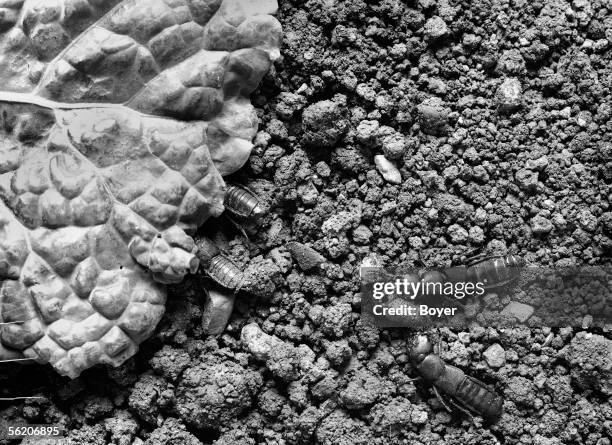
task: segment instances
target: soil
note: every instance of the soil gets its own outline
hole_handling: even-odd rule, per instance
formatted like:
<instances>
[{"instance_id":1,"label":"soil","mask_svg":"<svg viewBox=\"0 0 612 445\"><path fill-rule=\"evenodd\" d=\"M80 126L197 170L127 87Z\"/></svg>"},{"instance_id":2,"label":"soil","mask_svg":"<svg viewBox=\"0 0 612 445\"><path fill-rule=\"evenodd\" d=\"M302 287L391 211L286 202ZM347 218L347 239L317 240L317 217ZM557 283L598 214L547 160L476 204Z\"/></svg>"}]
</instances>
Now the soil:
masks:
<instances>
[{"instance_id":1,"label":"soil","mask_svg":"<svg viewBox=\"0 0 612 445\"><path fill-rule=\"evenodd\" d=\"M310 0L306 2L281 2L278 17L285 29L281 57L252 98L262 122L248 166L230 180L248 185L270 209L257 221L241 222L249 238L222 219L202 227L254 279L239 295L226 333L212 339L202 329L203 289L211 283L200 274L171 289L165 318L137 355L117 369L95 368L70 381L45 367L3 364L0 385L10 392L44 397L23 402L0 402L0 420L64 426L69 443L80 444L347 444L578 444L609 445L612 434L612 337L608 328L577 327L492 329L473 323L465 332L442 329L430 332L440 341L442 359L488 384L504 397L504 415L491 426L458 412L449 413L410 364L407 353L416 332L406 329L378 329L361 322L359 266L367 255L386 265L449 265L474 248L490 254L514 254L538 266L611 265L612 228L612 6L604 0L502 1L412 0ZM242 327L254 322L263 332L241 341Z\"/></svg>"}]
</instances>

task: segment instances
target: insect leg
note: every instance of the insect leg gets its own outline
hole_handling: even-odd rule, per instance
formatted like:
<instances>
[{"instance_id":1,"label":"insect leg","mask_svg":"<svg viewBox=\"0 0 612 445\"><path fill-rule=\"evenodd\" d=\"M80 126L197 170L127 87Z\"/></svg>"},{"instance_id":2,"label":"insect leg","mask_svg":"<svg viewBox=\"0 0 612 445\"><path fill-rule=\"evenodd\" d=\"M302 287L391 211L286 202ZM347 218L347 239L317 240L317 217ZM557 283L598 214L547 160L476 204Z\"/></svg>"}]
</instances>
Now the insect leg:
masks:
<instances>
[{"instance_id":1,"label":"insect leg","mask_svg":"<svg viewBox=\"0 0 612 445\"><path fill-rule=\"evenodd\" d=\"M422 251L418 251L417 255L417 259L416 261L421 267L426 268L427 268L427 265L423 257L423 255Z\"/></svg>"},{"instance_id":2,"label":"insect leg","mask_svg":"<svg viewBox=\"0 0 612 445\"><path fill-rule=\"evenodd\" d=\"M6 359L0 360L0 363L6 363L19 362L28 361L32 361L35 359L29 358L15 358L11 359Z\"/></svg>"},{"instance_id":3,"label":"insect leg","mask_svg":"<svg viewBox=\"0 0 612 445\"><path fill-rule=\"evenodd\" d=\"M482 261L487 257L484 253L479 253L477 254L466 258L466 265L469 267L474 265Z\"/></svg>"},{"instance_id":4,"label":"insect leg","mask_svg":"<svg viewBox=\"0 0 612 445\"><path fill-rule=\"evenodd\" d=\"M437 398L444 407L448 412L452 412L452 411L446 403L440 394L438 390L434 385L433 388L435 394Z\"/></svg>"},{"instance_id":5,"label":"insect leg","mask_svg":"<svg viewBox=\"0 0 612 445\"><path fill-rule=\"evenodd\" d=\"M238 222L228 215L223 215L242 235L247 241L251 241L250 240L243 227Z\"/></svg>"},{"instance_id":6,"label":"insect leg","mask_svg":"<svg viewBox=\"0 0 612 445\"><path fill-rule=\"evenodd\" d=\"M469 410L463 407L454 401L453 400L449 400L449 404L450 402L453 406L453 407L467 415L474 424L476 424L475 418Z\"/></svg>"},{"instance_id":7,"label":"insect leg","mask_svg":"<svg viewBox=\"0 0 612 445\"><path fill-rule=\"evenodd\" d=\"M434 353L440 356L442 351L442 339L438 329L437 341L434 347Z\"/></svg>"}]
</instances>

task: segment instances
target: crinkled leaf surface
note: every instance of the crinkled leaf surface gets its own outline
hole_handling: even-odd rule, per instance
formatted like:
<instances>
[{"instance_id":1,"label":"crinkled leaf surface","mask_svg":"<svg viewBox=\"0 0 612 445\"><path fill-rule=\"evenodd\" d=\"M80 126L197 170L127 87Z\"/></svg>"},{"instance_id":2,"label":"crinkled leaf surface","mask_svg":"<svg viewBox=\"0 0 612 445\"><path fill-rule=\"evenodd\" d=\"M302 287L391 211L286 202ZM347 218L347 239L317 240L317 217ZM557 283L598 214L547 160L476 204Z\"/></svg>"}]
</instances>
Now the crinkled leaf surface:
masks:
<instances>
[{"instance_id":1,"label":"crinkled leaf surface","mask_svg":"<svg viewBox=\"0 0 612 445\"><path fill-rule=\"evenodd\" d=\"M0 320L9 324L0 327L0 356L18 353L52 365L62 374L74 377L87 368L101 362L117 366L135 353L139 344L151 334L164 312L165 283L176 282L198 267L190 234L210 216L222 213L225 187L222 177L239 169L249 157L258 122L248 98L279 53L280 23L270 15L277 9L275 0L0 0L0 267Z\"/></svg>"}]
</instances>

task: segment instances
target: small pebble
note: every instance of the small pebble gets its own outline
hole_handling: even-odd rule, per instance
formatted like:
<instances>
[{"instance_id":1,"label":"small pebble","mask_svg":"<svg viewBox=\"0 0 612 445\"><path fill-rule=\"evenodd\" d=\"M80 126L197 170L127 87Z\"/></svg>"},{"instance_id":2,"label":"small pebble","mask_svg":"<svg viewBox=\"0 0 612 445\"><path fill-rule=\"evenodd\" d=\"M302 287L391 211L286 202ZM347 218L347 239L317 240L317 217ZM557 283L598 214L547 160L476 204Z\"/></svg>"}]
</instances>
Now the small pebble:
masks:
<instances>
[{"instance_id":1,"label":"small pebble","mask_svg":"<svg viewBox=\"0 0 612 445\"><path fill-rule=\"evenodd\" d=\"M315 169L318 175L324 178L328 178L331 174L331 170L329 166L324 161L320 161L315 165Z\"/></svg>"},{"instance_id":2,"label":"small pebble","mask_svg":"<svg viewBox=\"0 0 612 445\"><path fill-rule=\"evenodd\" d=\"M383 267L384 264L382 260L378 255L373 253L363 258L363 259L360 266L362 268L376 268Z\"/></svg>"},{"instance_id":3,"label":"small pebble","mask_svg":"<svg viewBox=\"0 0 612 445\"><path fill-rule=\"evenodd\" d=\"M312 205L316 204L319 194L317 189L312 182L307 182L309 183L299 185L297 189L298 195L302 201L306 205Z\"/></svg>"},{"instance_id":4,"label":"small pebble","mask_svg":"<svg viewBox=\"0 0 612 445\"><path fill-rule=\"evenodd\" d=\"M374 143L376 139L378 130L380 126L377 120L363 120L358 124L356 131L356 139L361 143L365 145L369 145Z\"/></svg>"},{"instance_id":5,"label":"small pebble","mask_svg":"<svg viewBox=\"0 0 612 445\"><path fill-rule=\"evenodd\" d=\"M412 423L417 425L421 425L426 423L428 419L428 413L425 411L419 410L415 408L412 412L411 415L411 419Z\"/></svg>"},{"instance_id":6,"label":"small pebble","mask_svg":"<svg viewBox=\"0 0 612 445\"><path fill-rule=\"evenodd\" d=\"M433 40L441 38L448 34L448 27L444 20L438 16L434 16L427 21L424 26L424 34L428 39Z\"/></svg>"},{"instance_id":7,"label":"small pebble","mask_svg":"<svg viewBox=\"0 0 612 445\"><path fill-rule=\"evenodd\" d=\"M514 78L507 78L500 86L497 91L496 96L497 101L500 112L511 112L520 107L522 98L522 87L520 82Z\"/></svg>"},{"instance_id":8,"label":"small pebble","mask_svg":"<svg viewBox=\"0 0 612 445\"><path fill-rule=\"evenodd\" d=\"M448 233L451 239L455 243L464 243L468 238L468 232L464 228L457 224L452 224L448 229Z\"/></svg>"},{"instance_id":9,"label":"small pebble","mask_svg":"<svg viewBox=\"0 0 612 445\"><path fill-rule=\"evenodd\" d=\"M348 128L348 121L345 116L345 110L339 103L328 100L324 100L308 106L304 111L302 117L302 122L304 133L304 143L310 146L325 147L332 147L344 134Z\"/></svg>"},{"instance_id":10,"label":"small pebble","mask_svg":"<svg viewBox=\"0 0 612 445\"><path fill-rule=\"evenodd\" d=\"M531 306L523 303L517 302L511 302L503 309L501 313L502 315L511 316L516 318L522 323L528 320L534 312L534 308Z\"/></svg>"},{"instance_id":11,"label":"small pebble","mask_svg":"<svg viewBox=\"0 0 612 445\"><path fill-rule=\"evenodd\" d=\"M531 228L534 234L543 235L547 234L552 231L553 227L552 222L548 219L540 215L536 215L530 222Z\"/></svg>"},{"instance_id":12,"label":"small pebble","mask_svg":"<svg viewBox=\"0 0 612 445\"><path fill-rule=\"evenodd\" d=\"M363 258L359 268L359 272L360 278L364 281L376 281L380 279L382 274L382 269L384 266L382 259L376 254L370 254Z\"/></svg>"},{"instance_id":13,"label":"small pebble","mask_svg":"<svg viewBox=\"0 0 612 445\"><path fill-rule=\"evenodd\" d=\"M256 323L251 323L243 326L241 333L241 339L249 351L259 360L266 361L272 349L273 348L283 343L281 340L274 336L269 335L262 331Z\"/></svg>"},{"instance_id":14,"label":"small pebble","mask_svg":"<svg viewBox=\"0 0 612 445\"><path fill-rule=\"evenodd\" d=\"M387 182L395 184L400 184L402 181L401 175L395 164L391 161L387 159L384 155L377 155L374 157L374 161L378 170L382 176Z\"/></svg>"},{"instance_id":15,"label":"small pebble","mask_svg":"<svg viewBox=\"0 0 612 445\"><path fill-rule=\"evenodd\" d=\"M433 97L426 99L418 105L417 109L419 116L422 132L436 136L444 134L448 129L448 123L450 110L440 98L436 97Z\"/></svg>"},{"instance_id":16,"label":"small pebble","mask_svg":"<svg viewBox=\"0 0 612 445\"><path fill-rule=\"evenodd\" d=\"M370 239L373 234L371 230L366 226L360 224L353 232L353 239L355 243L364 245L369 243Z\"/></svg>"},{"instance_id":17,"label":"small pebble","mask_svg":"<svg viewBox=\"0 0 612 445\"><path fill-rule=\"evenodd\" d=\"M483 229L477 226L474 226L470 228L469 233L469 239L472 243L477 244L482 244L485 240L485 235Z\"/></svg>"},{"instance_id":18,"label":"small pebble","mask_svg":"<svg viewBox=\"0 0 612 445\"><path fill-rule=\"evenodd\" d=\"M511 49L503 52L498 63L499 70L506 74L511 75L520 75L525 69L525 62L519 50L515 49Z\"/></svg>"},{"instance_id":19,"label":"small pebble","mask_svg":"<svg viewBox=\"0 0 612 445\"><path fill-rule=\"evenodd\" d=\"M406 141L404 136L398 132L393 132L390 134L386 135L381 138L382 149L386 157L390 159L401 159L404 154L406 147Z\"/></svg>"},{"instance_id":20,"label":"small pebble","mask_svg":"<svg viewBox=\"0 0 612 445\"><path fill-rule=\"evenodd\" d=\"M521 189L525 191L532 192L536 190L538 181L538 173L528 169L520 169L515 175L515 179L517 184Z\"/></svg>"},{"instance_id":21,"label":"small pebble","mask_svg":"<svg viewBox=\"0 0 612 445\"><path fill-rule=\"evenodd\" d=\"M276 112L283 120L287 120L291 118L295 112L303 108L307 102L305 97L298 94L287 92L280 92L278 99L278 103L276 107Z\"/></svg>"},{"instance_id":22,"label":"small pebble","mask_svg":"<svg viewBox=\"0 0 612 445\"><path fill-rule=\"evenodd\" d=\"M498 368L503 367L506 361L505 352L502 346L497 343L488 348L483 354L483 358L484 357L488 365L493 368Z\"/></svg>"},{"instance_id":23,"label":"small pebble","mask_svg":"<svg viewBox=\"0 0 612 445\"><path fill-rule=\"evenodd\" d=\"M469 344L470 342L470 333L466 332L461 332L457 334L458 336L458 340L464 344Z\"/></svg>"},{"instance_id":24,"label":"small pebble","mask_svg":"<svg viewBox=\"0 0 612 445\"><path fill-rule=\"evenodd\" d=\"M526 168L532 170L540 171L544 170L547 166L549 162L549 161L547 156L542 156L536 159L531 159L527 160L526 164Z\"/></svg>"}]
</instances>

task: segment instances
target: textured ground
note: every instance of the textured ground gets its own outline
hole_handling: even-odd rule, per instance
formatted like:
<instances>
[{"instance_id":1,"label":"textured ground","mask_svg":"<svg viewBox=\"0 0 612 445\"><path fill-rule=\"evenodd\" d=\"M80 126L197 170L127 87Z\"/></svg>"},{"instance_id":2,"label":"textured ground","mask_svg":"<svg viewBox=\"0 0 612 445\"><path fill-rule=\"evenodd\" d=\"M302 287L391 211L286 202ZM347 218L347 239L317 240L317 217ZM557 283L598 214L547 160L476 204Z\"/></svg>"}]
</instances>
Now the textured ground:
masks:
<instances>
[{"instance_id":1,"label":"textured ground","mask_svg":"<svg viewBox=\"0 0 612 445\"><path fill-rule=\"evenodd\" d=\"M254 444L434 443L439 444L516 443L609 445L612 432L611 333L592 329L525 328L501 331L474 326L468 332L441 331L443 358L495 387L506 399L504 417L494 426L483 426L459 415L449 415L440 405L407 363L406 346L413 334L405 330L378 331L359 322L360 297L357 270L363 256L374 253L386 264L412 264L420 256L429 265L443 265L476 246L498 253L511 252L539 265L609 264L612 247L612 7L604 1L385 1L379 2L316 0L297 5L282 1L279 16L285 31L281 60L252 99L262 119L254 157L237 179L248 183L270 205L270 215L248 228L250 243L232 229L217 235L236 261L258 271L261 298L242 293L227 333L216 340L202 336L200 279L192 278L171 292L167 313L154 337L143 344L137 357L118 369L92 369L70 383L44 368L3 365L0 384L14 393L45 395L45 400L0 405L0 419L65 424L74 444ZM279 341L261 336L240 342L240 328L253 321ZM312 252L288 241L309 244ZM204 230L215 230L213 221Z\"/></svg>"}]
</instances>

